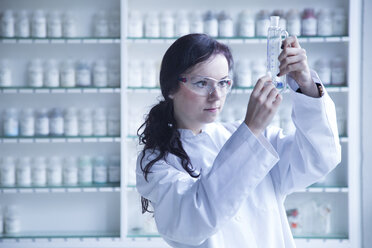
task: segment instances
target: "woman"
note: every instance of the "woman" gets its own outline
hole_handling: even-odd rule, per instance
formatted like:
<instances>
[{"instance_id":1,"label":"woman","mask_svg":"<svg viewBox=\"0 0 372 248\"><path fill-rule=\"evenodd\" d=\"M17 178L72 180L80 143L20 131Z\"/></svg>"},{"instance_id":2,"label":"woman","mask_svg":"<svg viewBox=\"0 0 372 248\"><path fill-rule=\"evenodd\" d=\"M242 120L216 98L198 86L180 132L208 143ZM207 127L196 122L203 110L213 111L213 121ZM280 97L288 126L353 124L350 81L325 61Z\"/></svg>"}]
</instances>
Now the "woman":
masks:
<instances>
[{"instance_id":1,"label":"woman","mask_svg":"<svg viewBox=\"0 0 372 248\"><path fill-rule=\"evenodd\" d=\"M326 175L340 162L340 152L334 104L323 88L317 75L309 69L305 52L300 46L296 37L289 37L283 43L283 51L278 58L281 62L279 75L287 74L288 82L293 99L293 110L292 117L297 131L285 137L279 128L268 126L281 102L282 97L270 81L271 76L264 76L258 80L250 97L245 118L243 123L218 123L214 122L223 107L227 95L233 83L229 78L233 65L233 61L229 48L204 34L190 34L180 38L171 45L163 57L160 74L160 82L163 100L152 108L140 129L145 128L140 135L140 142L144 144L144 148L137 161L137 190L142 196L143 211L147 211L150 203L153 208L155 220L159 233L170 246L180 248L188 247L219 248L257 247L269 248L274 247L295 247L283 204L287 194L310 185Z\"/></svg>"}]
</instances>

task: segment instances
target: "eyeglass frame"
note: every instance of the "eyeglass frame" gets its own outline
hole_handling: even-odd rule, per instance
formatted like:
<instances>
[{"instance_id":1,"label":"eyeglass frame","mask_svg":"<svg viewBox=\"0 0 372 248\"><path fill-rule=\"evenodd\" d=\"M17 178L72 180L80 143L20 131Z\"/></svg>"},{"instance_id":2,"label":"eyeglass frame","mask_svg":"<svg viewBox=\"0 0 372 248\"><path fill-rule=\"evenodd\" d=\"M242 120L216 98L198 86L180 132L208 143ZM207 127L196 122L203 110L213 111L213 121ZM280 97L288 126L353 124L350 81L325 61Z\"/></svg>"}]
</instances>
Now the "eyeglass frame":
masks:
<instances>
[{"instance_id":1,"label":"eyeglass frame","mask_svg":"<svg viewBox=\"0 0 372 248\"><path fill-rule=\"evenodd\" d=\"M228 90L224 96L230 93L233 85L233 79L232 79L227 76L223 79L221 79L219 80L212 77L205 76L199 75L193 75L188 77L195 77L202 78L208 80L214 81L215 83L215 84L212 89L214 90L209 90L209 91L208 95L202 95L197 92L189 87L185 86L189 89L197 94L201 96L208 96L212 94L217 88L222 89L217 86L218 82L219 83L226 80L231 82L230 86ZM187 83L192 84L193 84L190 80L188 83L187 77L182 75L178 77L178 81L186 85ZM197 81L193 83L196 83L200 81ZM208 86L211 88L209 85Z\"/></svg>"}]
</instances>

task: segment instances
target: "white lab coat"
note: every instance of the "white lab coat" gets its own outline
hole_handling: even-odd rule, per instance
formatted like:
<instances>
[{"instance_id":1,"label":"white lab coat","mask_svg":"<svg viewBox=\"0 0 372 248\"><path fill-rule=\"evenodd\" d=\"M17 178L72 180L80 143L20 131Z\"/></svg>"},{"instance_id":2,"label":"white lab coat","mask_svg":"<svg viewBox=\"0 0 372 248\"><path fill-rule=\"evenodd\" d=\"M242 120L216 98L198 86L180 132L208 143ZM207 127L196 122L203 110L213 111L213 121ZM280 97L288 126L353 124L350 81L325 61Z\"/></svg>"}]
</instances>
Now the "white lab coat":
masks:
<instances>
[{"instance_id":1,"label":"white lab coat","mask_svg":"<svg viewBox=\"0 0 372 248\"><path fill-rule=\"evenodd\" d=\"M148 174L148 182L144 179L138 158L136 173L137 189L140 194L151 201L154 211L155 220L159 233L170 246L180 248L291 248L295 245L288 223L283 203L287 195L296 190L305 188L323 177L340 163L341 155L334 104L326 91L322 98L313 98L293 91L299 87L293 79L289 79L293 103L292 118L297 131L293 134L285 136L279 128L269 126L259 138L252 133L244 122L240 125L215 123L207 124L200 134L194 135L191 130L179 129L183 146L196 170L201 172L200 178L192 178L181 166L180 159L170 153L165 160L158 161L151 169L152 173ZM148 153L144 159L144 164L155 156ZM321 83L316 73L312 72L313 81Z\"/></svg>"}]
</instances>

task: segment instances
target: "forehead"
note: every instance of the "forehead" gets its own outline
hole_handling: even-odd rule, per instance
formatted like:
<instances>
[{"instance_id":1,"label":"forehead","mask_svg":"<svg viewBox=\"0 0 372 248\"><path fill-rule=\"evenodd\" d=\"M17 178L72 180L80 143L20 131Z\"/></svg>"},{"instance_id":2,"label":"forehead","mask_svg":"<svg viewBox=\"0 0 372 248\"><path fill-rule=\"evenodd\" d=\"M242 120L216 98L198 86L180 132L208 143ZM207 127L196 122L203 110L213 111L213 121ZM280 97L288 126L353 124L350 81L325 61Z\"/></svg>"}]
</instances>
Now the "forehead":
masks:
<instances>
[{"instance_id":1,"label":"forehead","mask_svg":"<svg viewBox=\"0 0 372 248\"><path fill-rule=\"evenodd\" d=\"M227 60L224 55L220 54L219 54L211 56L208 60L207 60L197 64L185 73L191 75L198 75L210 77L218 79L224 78L224 77L228 76L229 69Z\"/></svg>"}]
</instances>

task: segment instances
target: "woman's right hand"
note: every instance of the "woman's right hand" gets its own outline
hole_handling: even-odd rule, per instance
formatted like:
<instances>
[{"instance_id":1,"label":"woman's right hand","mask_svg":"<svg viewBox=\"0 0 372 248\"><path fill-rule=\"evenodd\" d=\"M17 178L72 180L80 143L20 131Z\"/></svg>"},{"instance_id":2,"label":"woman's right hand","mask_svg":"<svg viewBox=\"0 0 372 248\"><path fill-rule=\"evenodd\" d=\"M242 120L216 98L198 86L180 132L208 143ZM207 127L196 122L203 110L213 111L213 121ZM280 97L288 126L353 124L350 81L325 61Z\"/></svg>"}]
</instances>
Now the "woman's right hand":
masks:
<instances>
[{"instance_id":1,"label":"woman's right hand","mask_svg":"<svg viewBox=\"0 0 372 248\"><path fill-rule=\"evenodd\" d=\"M271 82L271 78L268 74L258 80L251 94L249 102L245 119L246 124L252 132L258 137L264 130L272 120L282 100L282 97L279 92Z\"/></svg>"}]
</instances>

